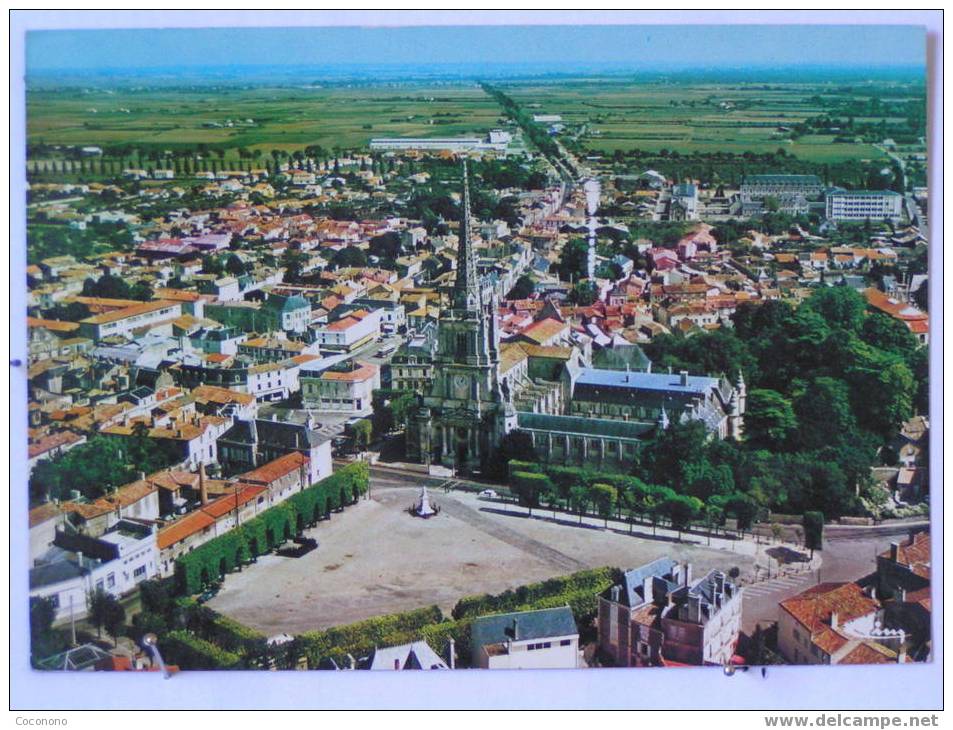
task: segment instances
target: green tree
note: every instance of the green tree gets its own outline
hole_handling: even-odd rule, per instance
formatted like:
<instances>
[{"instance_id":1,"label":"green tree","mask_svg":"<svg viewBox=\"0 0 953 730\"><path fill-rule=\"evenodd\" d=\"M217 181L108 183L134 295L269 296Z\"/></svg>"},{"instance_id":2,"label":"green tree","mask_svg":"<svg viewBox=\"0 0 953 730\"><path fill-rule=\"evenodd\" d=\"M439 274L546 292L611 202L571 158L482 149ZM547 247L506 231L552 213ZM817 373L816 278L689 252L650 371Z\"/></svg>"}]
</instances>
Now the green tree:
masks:
<instances>
[{"instance_id":1,"label":"green tree","mask_svg":"<svg viewBox=\"0 0 953 730\"><path fill-rule=\"evenodd\" d=\"M85 280L82 291L84 296L120 299L130 299L130 285L122 278L108 273L101 276L98 280L88 279Z\"/></svg>"},{"instance_id":2,"label":"green tree","mask_svg":"<svg viewBox=\"0 0 953 730\"><path fill-rule=\"evenodd\" d=\"M140 280L131 287L129 291L129 298L142 301L150 301L153 296L153 291L152 286L147 280Z\"/></svg>"},{"instance_id":3,"label":"green tree","mask_svg":"<svg viewBox=\"0 0 953 730\"><path fill-rule=\"evenodd\" d=\"M740 492L730 495L726 501L726 510L735 517L738 529L742 534L751 527L755 518L758 513L758 504L748 495Z\"/></svg>"},{"instance_id":4,"label":"green tree","mask_svg":"<svg viewBox=\"0 0 953 730\"><path fill-rule=\"evenodd\" d=\"M52 598L46 597L31 596L29 600L30 624L31 656L34 665L40 660L62 651L66 643L61 635L51 627L56 617L56 609Z\"/></svg>"},{"instance_id":5,"label":"green tree","mask_svg":"<svg viewBox=\"0 0 953 730\"><path fill-rule=\"evenodd\" d=\"M556 272L562 281L577 281L586 275L588 266L588 243L585 238L577 237L569 240L565 245L561 253L559 262L556 267Z\"/></svg>"},{"instance_id":6,"label":"green tree","mask_svg":"<svg viewBox=\"0 0 953 730\"><path fill-rule=\"evenodd\" d=\"M238 277L245 275L246 271L244 262L235 254L230 254L227 259L225 265L225 270L233 276Z\"/></svg>"},{"instance_id":7,"label":"green tree","mask_svg":"<svg viewBox=\"0 0 953 730\"><path fill-rule=\"evenodd\" d=\"M928 281L924 281L917 290L914 291L912 298L917 307L924 311L928 311L929 307L929 292Z\"/></svg>"},{"instance_id":8,"label":"green tree","mask_svg":"<svg viewBox=\"0 0 953 730\"><path fill-rule=\"evenodd\" d=\"M138 470L154 471L176 462L175 457L171 462L161 446L153 439L146 437L139 443L135 438L124 439L120 437L93 436L88 441L50 459L39 462L31 473L30 482L31 495L44 495L47 499L71 499L71 491L76 490L88 498L95 499L102 496L112 489L131 481Z\"/></svg>"},{"instance_id":9,"label":"green tree","mask_svg":"<svg viewBox=\"0 0 953 730\"><path fill-rule=\"evenodd\" d=\"M356 447L361 451L366 450L371 441L373 430L373 425L371 421L367 419L362 419L354 423L351 429Z\"/></svg>"},{"instance_id":10,"label":"green tree","mask_svg":"<svg viewBox=\"0 0 953 730\"><path fill-rule=\"evenodd\" d=\"M802 523L804 530L805 547L810 549L812 559L815 551L823 549L824 514L818 511L809 511L804 513Z\"/></svg>"},{"instance_id":11,"label":"green tree","mask_svg":"<svg viewBox=\"0 0 953 730\"><path fill-rule=\"evenodd\" d=\"M608 484L600 483L594 483L590 489L590 497L595 506L598 513L604 520L604 527L607 527L608 518L614 514L615 508L618 498L618 492L614 487Z\"/></svg>"},{"instance_id":12,"label":"green tree","mask_svg":"<svg viewBox=\"0 0 953 730\"><path fill-rule=\"evenodd\" d=\"M810 381L795 398L793 406L798 424L798 431L796 438L799 448L806 451L816 450L828 445L836 445L854 437L858 427L850 402L850 389L844 381L833 377L821 376Z\"/></svg>"},{"instance_id":13,"label":"green tree","mask_svg":"<svg viewBox=\"0 0 953 730\"><path fill-rule=\"evenodd\" d=\"M582 524L582 519L586 512L589 504L589 489L583 484L578 484L569 488L569 501L571 508L579 515L579 524Z\"/></svg>"},{"instance_id":14,"label":"green tree","mask_svg":"<svg viewBox=\"0 0 953 730\"><path fill-rule=\"evenodd\" d=\"M785 450L789 445L789 441L797 429L797 421L791 401L776 391L768 389L753 389L748 393L746 410L744 418L746 440L755 448L763 448L771 450Z\"/></svg>"},{"instance_id":15,"label":"green tree","mask_svg":"<svg viewBox=\"0 0 953 730\"><path fill-rule=\"evenodd\" d=\"M214 255L208 255L203 260L203 266L202 270L204 274L219 276L223 275L225 271L221 257Z\"/></svg>"},{"instance_id":16,"label":"green tree","mask_svg":"<svg viewBox=\"0 0 953 730\"><path fill-rule=\"evenodd\" d=\"M297 282L301 277L305 261L306 261L306 255L299 251L288 248L283 253L280 260L280 266L285 269L285 274L284 281L292 283Z\"/></svg>"},{"instance_id":17,"label":"green tree","mask_svg":"<svg viewBox=\"0 0 953 730\"><path fill-rule=\"evenodd\" d=\"M508 465L512 460L533 461L537 459L531 435L527 431L520 429L515 429L502 436L497 457L488 464L489 472L500 479L508 472Z\"/></svg>"},{"instance_id":18,"label":"green tree","mask_svg":"<svg viewBox=\"0 0 953 730\"><path fill-rule=\"evenodd\" d=\"M541 496L551 491L553 486L549 478L545 474L521 471L516 471L511 478L511 487L517 496L520 504L528 509L529 516L532 516L532 509L539 507Z\"/></svg>"},{"instance_id":19,"label":"green tree","mask_svg":"<svg viewBox=\"0 0 953 730\"><path fill-rule=\"evenodd\" d=\"M529 298L535 290L535 282L531 276L524 274L517 281L507 296L508 299L520 300Z\"/></svg>"},{"instance_id":20,"label":"green tree","mask_svg":"<svg viewBox=\"0 0 953 730\"><path fill-rule=\"evenodd\" d=\"M862 340L872 346L881 350L899 355L906 359L919 349L920 345L917 339L904 323L880 312L870 312L864 320L861 335Z\"/></svg>"},{"instance_id":21,"label":"green tree","mask_svg":"<svg viewBox=\"0 0 953 730\"><path fill-rule=\"evenodd\" d=\"M680 542L684 530L690 528L691 524L699 518L703 508L703 503L699 499L686 495L673 495L664 500L662 508L665 515L670 521L673 528L678 531L678 539Z\"/></svg>"},{"instance_id":22,"label":"green tree","mask_svg":"<svg viewBox=\"0 0 953 730\"><path fill-rule=\"evenodd\" d=\"M820 315L831 328L837 328L846 330L858 333L863 323L867 304L863 296L850 287L835 286L817 289L804 303L803 307Z\"/></svg>"},{"instance_id":23,"label":"green tree","mask_svg":"<svg viewBox=\"0 0 953 730\"><path fill-rule=\"evenodd\" d=\"M596 283L587 279L577 282L569 293L568 298L569 302L581 306L588 306L592 304L597 300L598 294L598 288Z\"/></svg>"},{"instance_id":24,"label":"green tree","mask_svg":"<svg viewBox=\"0 0 953 730\"><path fill-rule=\"evenodd\" d=\"M335 268L358 267L366 266L367 260L365 252L361 249L355 246L347 246L334 254L331 260L331 262Z\"/></svg>"},{"instance_id":25,"label":"green tree","mask_svg":"<svg viewBox=\"0 0 953 730\"><path fill-rule=\"evenodd\" d=\"M112 595L107 593L101 587L88 595L88 620L97 629L97 635L101 637L103 629L112 612L110 606L111 602L116 600Z\"/></svg>"},{"instance_id":26,"label":"green tree","mask_svg":"<svg viewBox=\"0 0 953 730\"><path fill-rule=\"evenodd\" d=\"M673 423L666 429L660 431L652 438L648 440L644 449L643 468L645 478L651 483L678 488L686 483L689 470L694 466L698 466L705 459L705 448L709 435L704 424L696 420L691 420L684 423Z\"/></svg>"}]
</instances>

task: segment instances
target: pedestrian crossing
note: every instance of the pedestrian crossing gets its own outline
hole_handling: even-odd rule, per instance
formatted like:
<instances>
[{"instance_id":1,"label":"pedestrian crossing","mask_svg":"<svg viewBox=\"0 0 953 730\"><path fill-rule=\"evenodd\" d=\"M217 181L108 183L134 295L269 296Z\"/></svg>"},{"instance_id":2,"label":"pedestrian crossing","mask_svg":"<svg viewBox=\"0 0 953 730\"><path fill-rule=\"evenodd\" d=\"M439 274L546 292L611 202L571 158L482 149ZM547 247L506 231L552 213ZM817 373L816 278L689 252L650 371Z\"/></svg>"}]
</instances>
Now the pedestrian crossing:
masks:
<instances>
[{"instance_id":1,"label":"pedestrian crossing","mask_svg":"<svg viewBox=\"0 0 953 730\"><path fill-rule=\"evenodd\" d=\"M752 599L784 591L789 591L795 588L805 589L816 583L816 577L813 571L775 578L755 583L744 585L744 597Z\"/></svg>"}]
</instances>

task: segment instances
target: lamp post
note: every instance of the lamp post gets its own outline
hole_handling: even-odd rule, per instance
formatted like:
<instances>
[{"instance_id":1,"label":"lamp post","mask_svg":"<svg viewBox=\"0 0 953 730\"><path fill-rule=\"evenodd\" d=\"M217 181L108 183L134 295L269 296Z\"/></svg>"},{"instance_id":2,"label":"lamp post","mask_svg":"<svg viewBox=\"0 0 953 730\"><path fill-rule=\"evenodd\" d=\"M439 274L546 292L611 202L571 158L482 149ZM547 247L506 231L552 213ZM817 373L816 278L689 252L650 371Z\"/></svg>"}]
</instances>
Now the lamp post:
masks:
<instances>
[{"instance_id":1,"label":"lamp post","mask_svg":"<svg viewBox=\"0 0 953 730\"><path fill-rule=\"evenodd\" d=\"M144 646L153 658L158 664L162 672L165 679L169 679L171 674L165 664L158 647L158 639L155 633L147 633L142 640Z\"/></svg>"}]
</instances>

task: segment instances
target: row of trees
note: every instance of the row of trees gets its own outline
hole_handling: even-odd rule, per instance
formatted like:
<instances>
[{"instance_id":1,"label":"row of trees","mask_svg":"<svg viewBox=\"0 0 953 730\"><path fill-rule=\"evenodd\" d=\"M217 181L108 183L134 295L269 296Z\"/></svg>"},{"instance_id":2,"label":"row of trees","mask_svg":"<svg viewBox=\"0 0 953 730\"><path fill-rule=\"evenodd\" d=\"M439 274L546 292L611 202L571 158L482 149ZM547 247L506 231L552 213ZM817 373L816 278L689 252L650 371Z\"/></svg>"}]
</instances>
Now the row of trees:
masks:
<instances>
[{"instance_id":1,"label":"row of trees","mask_svg":"<svg viewBox=\"0 0 953 730\"><path fill-rule=\"evenodd\" d=\"M657 151L637 149L614 151L612 157L613 171L621 173L641 172L653 168L672 180L694 179L703 184L738 186L746 175L779 173L792 174L817 174L825 185L834 185L854 189L863 189L872 174L877 174L884 166L884 159L869 161L851 159L822 163L800 158L779 147L775 152L760 153L750 152L736 153L724 151L712 152L695 151L683 152L663 148ZM588 144L598 146L598 139L593 139Z\"/></svg>"}]
</instances>

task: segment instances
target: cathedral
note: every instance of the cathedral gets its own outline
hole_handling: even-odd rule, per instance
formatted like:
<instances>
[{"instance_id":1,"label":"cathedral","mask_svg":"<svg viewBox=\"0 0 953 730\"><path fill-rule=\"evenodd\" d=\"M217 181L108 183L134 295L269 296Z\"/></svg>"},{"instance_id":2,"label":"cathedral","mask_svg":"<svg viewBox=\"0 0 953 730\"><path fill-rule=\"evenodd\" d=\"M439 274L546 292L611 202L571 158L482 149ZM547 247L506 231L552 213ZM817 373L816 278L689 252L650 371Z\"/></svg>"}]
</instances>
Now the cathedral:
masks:
<instances>
[{"instance_id":1,"label":"cathedral","mask_svg":"<svg viewBox=\"0 0 953 730\"><path fill-rule=\"evenodd\" d=\"M740 375L733 384L727 378L651 372L650 362L646 372L593 368L586 354L591 351L561 318L557 307L545 307L545 318L525 331L535 335L501 344L496 296L491 288L481 285L471 231L469 188L464 161L463 208L456 265L456 280L438 323L436 351L432 359L432 380L406 419L406 455L411 460L450 468L461 474L481 471L493 459L504 435L517 428L530 436L538 458L550 462L622 469L636 457L639 442L668 427L671 421L701 420L714 438L741 438L747 391Z\"/></svg>"},{"instance_id":2,"label":"cathedral","mask_svg":"<svg viewBox=\"0 0 953 730\"><path fill-rule=\"evenodd\" d=\"M492 455L504 434L516 427L516 411L505 379L500 378L500 339L497 327L495 295L480 285L471 233L469 187L466 164L464 160L463 213L459 236L455 282L450 298L450 306L441 312L432 381L418 408L410 414L407 431L407 451L410 458L467 472L478 470Z\"/></svg>"}]
</instances>

